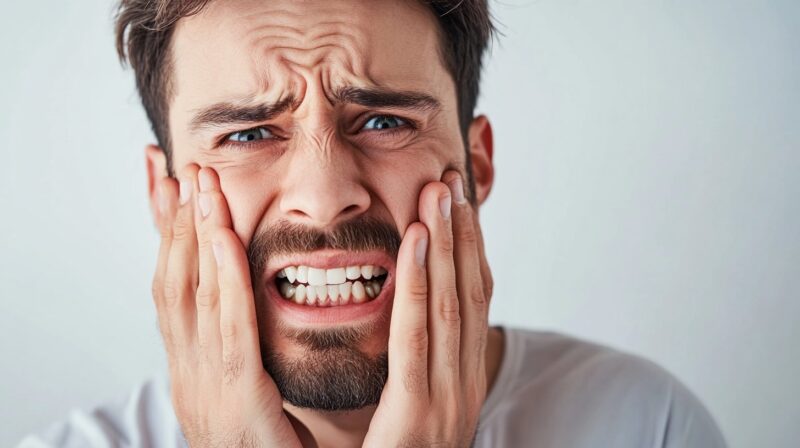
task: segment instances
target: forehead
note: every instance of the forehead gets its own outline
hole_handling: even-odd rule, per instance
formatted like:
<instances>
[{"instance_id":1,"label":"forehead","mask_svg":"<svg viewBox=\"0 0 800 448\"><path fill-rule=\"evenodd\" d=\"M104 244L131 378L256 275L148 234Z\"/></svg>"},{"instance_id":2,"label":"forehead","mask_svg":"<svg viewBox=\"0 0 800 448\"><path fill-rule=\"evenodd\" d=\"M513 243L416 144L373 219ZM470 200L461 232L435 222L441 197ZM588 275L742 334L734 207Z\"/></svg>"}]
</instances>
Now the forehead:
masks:
<instances>
[{"instance_id":1,"label":"forehead","mask_svg":"<svg viewBox=\"0 0 800 448\"><path fill-rule=\"evenodd\" d=\"M274 101L289 95L301 98L314 83L326 91L343 86L371 87L376 86L408 90L426 91L435 96L443 96L442 85L450 81L441 59L437 21L428 7L415 0L342 0L303 1L293 0L217 0L210 3L201 13L181 20L177 25L172 43L174 102L188 108L216 101L257 97Z\"/></svg>"}]
</instances>

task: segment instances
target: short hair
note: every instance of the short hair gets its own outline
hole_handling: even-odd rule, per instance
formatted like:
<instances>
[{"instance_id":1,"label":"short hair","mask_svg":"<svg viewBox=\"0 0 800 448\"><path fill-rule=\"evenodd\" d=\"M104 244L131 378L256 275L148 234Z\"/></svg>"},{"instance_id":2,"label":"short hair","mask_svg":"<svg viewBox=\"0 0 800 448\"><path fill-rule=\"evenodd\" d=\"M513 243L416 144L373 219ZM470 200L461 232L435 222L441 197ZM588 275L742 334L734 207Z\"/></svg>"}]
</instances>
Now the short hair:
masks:
<instances>
[{"instance_id":1,"label":"short hair","mask_svg":"<svg viewBox=\"0 0 800 448\"><path fill-rule=\"evenodd\" d=\"M153 131L160 146L166 152L168 173L172 173L171 143L169 134L168 107L174 93L171 76L172 71L171 42L176 23L181 19L201 12L211 0L121 0L117 8L115 32L117 52L123 65L129 63L135 73L136 85ZM459 122L463 139L466 144L468 127L472 120L479 92L479 85L483 55L495 30L486 0L418 0L429 6L437 18L440 28L440 53L446 68L453 78L456 86ZM472 185L468 147L467 149L467 169Z\"/></svg>"}]
</instances>

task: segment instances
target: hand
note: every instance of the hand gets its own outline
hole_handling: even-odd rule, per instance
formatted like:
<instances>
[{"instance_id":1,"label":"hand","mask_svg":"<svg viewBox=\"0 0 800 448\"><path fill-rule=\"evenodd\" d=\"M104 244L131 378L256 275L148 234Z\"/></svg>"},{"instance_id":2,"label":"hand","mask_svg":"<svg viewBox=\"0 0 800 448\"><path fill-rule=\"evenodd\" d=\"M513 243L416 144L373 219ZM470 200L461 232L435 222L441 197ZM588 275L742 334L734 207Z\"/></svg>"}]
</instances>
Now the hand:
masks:
<instances>
[{"instance_id":1,"label":"hand","mask_svg":"<svg viewBox=\"0 0 800 448\"><path fill-rule=\"evenodd\" d=\"M390 327L388 379L364 442L367 447L468 447L473 440L481 407L485 399L487 384L485 358L488 333L488 303L491 296L492 278L484 254L477 218L470 204L464 197L463 182L457 172L447 172L441 181L428 184L420 194L419 215L423 223L414 223L407 229L398 255L396 287Z\"/></svg>"},{"instance_id":2,"label":"hand","mask_svg":"<svg viewBox=\"0 0 800 448\"><path fill-rule=\"evenodd\" d=\"M282 405L282 399L274 383L262 366L254 301L248 262L242 244L232 229L230 214L216 174L212 169L190 165L179 175L180 183L168 177L160 181L158 223L161 235L161 244L153 286L153 296L168 357L172 402L185 437L192 447L210 447L301 446Z\"/></svg>"}]
</instances>

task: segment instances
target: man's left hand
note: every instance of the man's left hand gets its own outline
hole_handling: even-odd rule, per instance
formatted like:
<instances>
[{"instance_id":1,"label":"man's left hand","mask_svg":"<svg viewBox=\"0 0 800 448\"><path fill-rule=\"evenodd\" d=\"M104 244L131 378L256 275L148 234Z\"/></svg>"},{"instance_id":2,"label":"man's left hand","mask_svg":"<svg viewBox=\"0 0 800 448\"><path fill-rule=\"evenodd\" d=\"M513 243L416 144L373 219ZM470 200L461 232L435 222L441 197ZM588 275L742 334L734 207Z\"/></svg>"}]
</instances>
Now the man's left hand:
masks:
<instances>
[{"instance_id":1,"label":"man's left hand","mask_svg":"<svg viewBox=\"0 0 800 448\"><path fill-rule=\"evenodd\" d=\"M485 258L482 239L475 211L465 197L462 178L457 172L450 171L444 174L441 182L432 182L421 190L419 205L420 222L413 223L407 229L398 255L397 278L389 337L389 372L388 379L364 442L365 447L401 446L406 447L468 447L474 438L481 407L485 399L487 386L485 359L488 334L488 306L492 289L492 278Z\"/></svg>"}]
</instances>

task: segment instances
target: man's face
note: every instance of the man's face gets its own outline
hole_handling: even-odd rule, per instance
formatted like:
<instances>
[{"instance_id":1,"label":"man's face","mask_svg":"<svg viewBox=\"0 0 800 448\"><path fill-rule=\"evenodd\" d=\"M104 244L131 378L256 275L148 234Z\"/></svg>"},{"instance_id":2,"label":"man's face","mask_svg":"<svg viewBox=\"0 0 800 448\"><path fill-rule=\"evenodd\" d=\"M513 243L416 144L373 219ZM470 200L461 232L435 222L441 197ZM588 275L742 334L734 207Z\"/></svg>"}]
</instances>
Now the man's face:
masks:
<instances>
[{"instance_id":1,"label":"man's face","mask_svg":"<svg viewBox=\"0 0 800 448\"><path fill-rule=\"evenodd\" d=\"M396 246L408 225L418 219L418 194L425 183L439 180L447 168L466 173L463 141L459 128L454 82L442 63L436 18L421 2L391 0L303 2L292 0L249 1L213 1L199 14L179 21L174 36L172 77L174 93L169 115L175 169L192 163L216 169L230 210L234 230L249 251L262 349L268 369L289 401L305 407L353 408L376 402L386 374L386 353L391 309ZM295 296L301 284L307 296L332 290L321 306L301 304L284 297L290 289ZM380 275L369 279L368 268L355 271L356 279L341 278L341 267L374 266ZM350 284L348 304L343 297L342 280ZM306 270L305 278L297 279L294 269ZM337 395L340 390L361 400ZM325 270L321 286L318 269Z\"/></svg>"}]
</instances>

